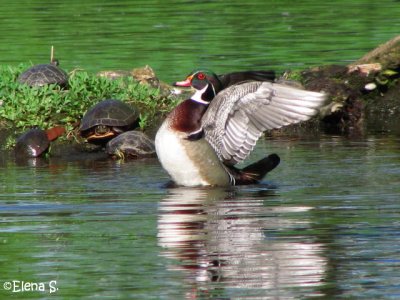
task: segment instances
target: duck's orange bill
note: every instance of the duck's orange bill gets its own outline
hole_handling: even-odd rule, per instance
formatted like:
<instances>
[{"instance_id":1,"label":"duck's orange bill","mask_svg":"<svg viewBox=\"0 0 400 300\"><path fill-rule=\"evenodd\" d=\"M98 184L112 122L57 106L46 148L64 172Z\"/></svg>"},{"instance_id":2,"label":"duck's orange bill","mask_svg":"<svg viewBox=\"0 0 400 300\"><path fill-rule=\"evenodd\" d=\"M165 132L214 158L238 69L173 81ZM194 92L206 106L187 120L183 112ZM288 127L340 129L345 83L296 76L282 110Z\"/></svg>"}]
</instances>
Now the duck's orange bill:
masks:
<instances>
[{"instance_id":1,"label":"duck's orange bill","mask_svg":"<svg viewBox=\"0 0 400 300\"><path fill-rule=\"evenodd\" d=\"M184 81L179 81L174 83L173 85L176 86L185 87L189 87L191 86L192 76L187 77Z\"/></svg>"}]
</instances>

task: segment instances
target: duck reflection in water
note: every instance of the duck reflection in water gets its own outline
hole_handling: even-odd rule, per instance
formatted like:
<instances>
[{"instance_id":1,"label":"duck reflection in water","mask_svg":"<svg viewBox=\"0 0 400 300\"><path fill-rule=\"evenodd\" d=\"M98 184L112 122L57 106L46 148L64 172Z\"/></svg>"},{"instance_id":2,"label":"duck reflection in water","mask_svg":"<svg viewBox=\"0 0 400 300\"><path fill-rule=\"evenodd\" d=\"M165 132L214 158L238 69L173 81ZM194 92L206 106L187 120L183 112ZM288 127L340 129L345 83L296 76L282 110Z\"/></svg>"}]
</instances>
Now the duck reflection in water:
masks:
<instances>
[{"instance_id":1,"label":"duck reflection in water","mask_svg":"<svg viewBox=\"0 0 400 300\"><path fill-rule=\"evenodd\" d=\"M308 225L304 216L311 207L269 207L264 205L264 200L274 195L274 190L260 190L236 197L235 193L244 191L234 190L195 188L170 188L170 194L160 203L158 223L158 243L163 248L162 255L172 259L170 269L184 272L188 286L187 299L197 299L205 296L219 297L228 295L263 295L272 293L280 299L290 299L297 296L300 288L302 296L318 294L326 271L326 262L322 254L322 244L296 237L279 236L281 231L292 231L301 224L302 228ZM286 215L302 213L302 219L278 217L280 215Z\"/></svg>"}]
</instances>

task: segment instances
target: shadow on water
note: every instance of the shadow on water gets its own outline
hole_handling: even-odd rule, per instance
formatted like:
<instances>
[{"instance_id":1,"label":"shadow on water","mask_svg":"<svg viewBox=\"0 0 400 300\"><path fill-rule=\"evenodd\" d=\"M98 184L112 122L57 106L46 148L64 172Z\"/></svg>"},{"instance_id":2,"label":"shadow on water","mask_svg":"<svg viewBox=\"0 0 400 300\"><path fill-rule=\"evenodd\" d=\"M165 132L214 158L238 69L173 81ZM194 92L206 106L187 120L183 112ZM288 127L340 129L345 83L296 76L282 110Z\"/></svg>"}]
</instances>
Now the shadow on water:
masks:
<instances>
[{"instance_id":1,"label":"shadow on water","mask_svg":"<svg viewBox=\"0 0 400 300\"><path fill-rule=\"evenodd\" d=\"M158 222L158 243L163 248L162 255L172 259L169 268L183 272L187 286L186 295L187 299L197 299L202 297L241 296L264 297L269 294L274 298L291 299L297 295L312 296L320 295L328 264L323 254L325 246L312 236L286 238L282 232L290 232L301 226L310 226L311 221L303 216L314 208L306 206L280 206L274 201L277 191L275 187L266 185L252 189L199 189L177 188L169 190L169 194L160 202ZM301 219L281 216L283 215L302 214Z\"/></svg>"}]
</instances>

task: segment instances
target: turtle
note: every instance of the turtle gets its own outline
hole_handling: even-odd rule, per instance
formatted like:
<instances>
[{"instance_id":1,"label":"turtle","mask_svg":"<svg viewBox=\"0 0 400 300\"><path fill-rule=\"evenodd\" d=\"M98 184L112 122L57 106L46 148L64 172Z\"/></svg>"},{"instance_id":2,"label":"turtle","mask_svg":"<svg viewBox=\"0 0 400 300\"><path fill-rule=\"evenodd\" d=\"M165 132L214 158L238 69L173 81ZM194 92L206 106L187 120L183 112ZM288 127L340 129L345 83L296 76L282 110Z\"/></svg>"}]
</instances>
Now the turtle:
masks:
<instances>
[{"instance_id":1,"label":"turtle","mask_svg":"<svg viewBox=\"0 0 400 300\"><path fill-rule=\"evenodd\" d=\"M155 149L154 142L144 133L137 130L133 130L122 133L108 142L106 146L106 153L112 156L120 159L131 158L138 158L154 156L155 154Z\"/></svg>"},{"instance_id":2,"label":"turtle","mask_svg":"<svg viewBox=\"0 0 400 300\"><path fill-rule=\"evenodd\" d=\"M62 88L66 88L68 85L68 77L67 73L58 66L59 64L58 60L54 59L53 54L53 47L52 50L51 59L49 64L41 64L35 65L31 67L19 75L18 79L17 79L19 83L28 85L32 87L39 87L51 84L55 84L60 86Z\"/></svg>"},{"instance_id":3,"label":"turtle","mask_svg":"<svg viewBox=\"0 0 400 300\"><path fill-rule=\"evenodd\" d=\"M112 138L123 132L136 128L138 126L139 114L137 109L120 100L114 99L105 99L90 108L82 118L79 130L81 136L89 142L100 144L104 144Z\"/></svg>"},{"instance_id":4,"label":"turtle","mask_svg":"<svg viewBox=\"0 0 400 300\"><path fill-rule=\"evenodd\" d=\"M50 142L54 140L65 132L65 128L58 126L45 130L38 128L34 128L29 130L23 134L17 139L14 152L17 157L32 157L30 158L38 157L47 152L50 145Z\"/></svg>"}]
</instances>

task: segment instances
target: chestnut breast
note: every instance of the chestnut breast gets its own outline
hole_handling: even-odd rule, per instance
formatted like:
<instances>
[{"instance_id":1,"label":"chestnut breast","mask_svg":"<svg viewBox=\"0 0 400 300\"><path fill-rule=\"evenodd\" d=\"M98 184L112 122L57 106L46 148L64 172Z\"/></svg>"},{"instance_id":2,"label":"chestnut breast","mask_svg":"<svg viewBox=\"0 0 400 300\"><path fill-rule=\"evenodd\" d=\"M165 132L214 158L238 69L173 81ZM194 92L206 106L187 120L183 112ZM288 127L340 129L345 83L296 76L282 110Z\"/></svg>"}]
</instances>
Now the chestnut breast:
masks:
<instances>
[{"instance_id":1,"label":"chestnut breast","mask_svg":"<svg viewBox=\"0 0 400 300\"><path fill-rule=\"evenodd\" d=\"M174 130L182 132L189 133L193 132L201 128L201 119L207 108L207 105L202 104L189 99L190 100L186 100L180 104L171 112L169 116L171 128Z\"/></svg>"}]
</instances>

